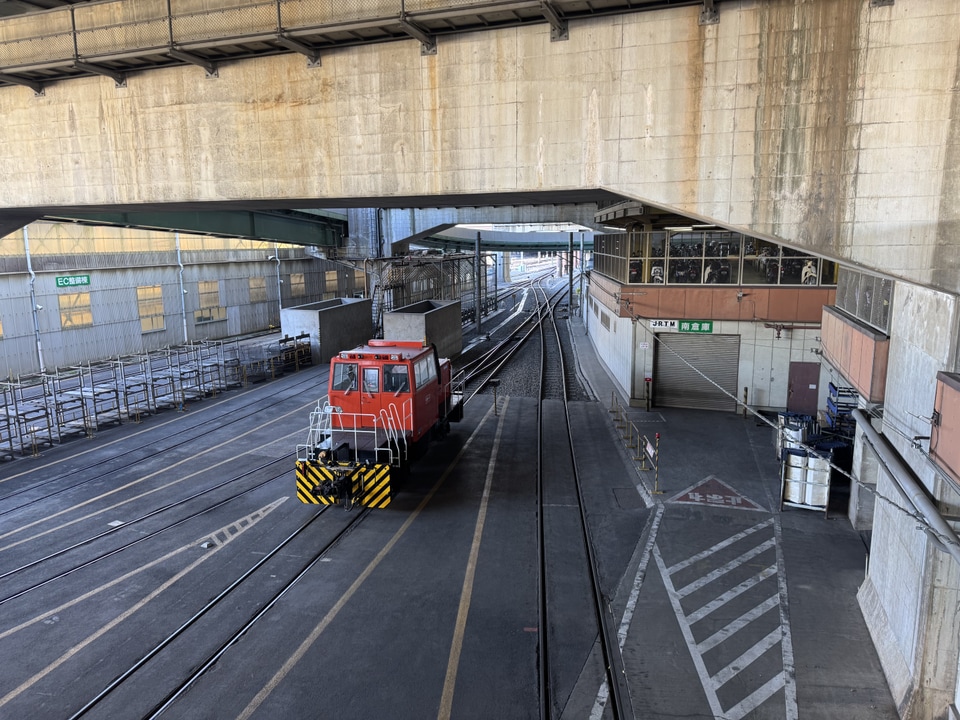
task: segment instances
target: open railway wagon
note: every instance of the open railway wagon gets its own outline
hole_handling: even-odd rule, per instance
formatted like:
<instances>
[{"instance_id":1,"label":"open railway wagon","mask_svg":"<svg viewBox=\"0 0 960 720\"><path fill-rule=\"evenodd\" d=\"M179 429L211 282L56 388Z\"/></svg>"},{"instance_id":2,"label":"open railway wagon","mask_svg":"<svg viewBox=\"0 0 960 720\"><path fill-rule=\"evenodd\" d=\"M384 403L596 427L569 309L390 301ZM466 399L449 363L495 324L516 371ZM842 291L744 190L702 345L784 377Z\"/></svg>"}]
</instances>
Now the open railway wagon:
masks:
<instances>
[{"instance_id":1,"label":"open railway wagon","mask_svg":"<svg viewBox=\"0 0 960 720\"><path fill-rule=\"evenodd\" d=\"M450 361L439 357L434 346L415 341L371 340L367 344L340 353L331 360L327 402L319 404L311 414L307 442L297 446L296 476L298 498L304 503L384 508L390 503L397 481L412 460L424 451L431 438L441 438L447 434L450 424L463 418L463 384L453 379Z\"/></svg>"}]
</instances>

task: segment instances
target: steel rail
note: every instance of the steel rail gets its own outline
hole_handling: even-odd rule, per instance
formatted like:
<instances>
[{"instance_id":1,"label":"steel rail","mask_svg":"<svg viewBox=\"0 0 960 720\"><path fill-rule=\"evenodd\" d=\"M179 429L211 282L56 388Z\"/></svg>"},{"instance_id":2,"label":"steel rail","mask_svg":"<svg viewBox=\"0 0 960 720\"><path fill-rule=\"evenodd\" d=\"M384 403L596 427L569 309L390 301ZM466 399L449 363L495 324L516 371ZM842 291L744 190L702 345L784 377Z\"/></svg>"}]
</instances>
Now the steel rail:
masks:
<instances>
[{"instance_id":1,"label":"steel rail","mask_svg":"<svg viewBox=\"0 0 960 720\"><path fill-rule=\"evenodd\" d=\"M85 715L187 630L200 620L311 525L317 518L332 506L324 506L205 605L196 613L185 621L172 633L156 645L116 678L78 711L70 716L69 720L77 720ZM239 630L232 633L202 665L193 672L176 688L169 692L163 700L151 710L146 717L154 718L162 713L203 674L243 635L258 621L311 569L351 530L368 515L369 508L357 515L311 558L294 576L269 598L266 604L250 617Z\"/></svg>"},{"instance_id":2,"label":"steel rail","mask_svg":"<svg viewBox=\"0 0 960 720\"><path fill-rule=\"evenodd\" d=\"M264 486L287 475L290 466L286 466L283 473L271 477L161 528L141 536L130 542L113 549L24 589L0 599L0 605L22 596L49 583L62 578L184 523ZM138 518L129 521L26 564L0 574L0 579L4 579L126 528L136 523L186 503L201 496L230 484L246 476L251 475L277 463L288 463L293 452L286 456L270 461L223 482L175 502L154 510Z\"/></svg>"},{"instance_id":3,"label":"steel rail","mask_svg":"<svg viewBox=\"0 0 960 720\"><path fill-rule=\"evenodd\" d=\"M552 707L550 698L549 665L548 614L546 576L546 560L544 506L543 439L542 423L544 382L546 365L545 336L543 329L543 317L539 301L537 307L538 322L537 326L540 330L540 349L541 353L540 386L538 393L537 416L537 545L538 567L538 605L539 617L538 648L539 658L538 667L539 715L541 720L550 720ZM545 304L549 303L545 292L542 288Z\"/></svg>"},{"instance_id":4,"label":"steel rail","mask_svg":"<svg viewBox=\"0 0 960 720\"><path fill-rule=\"evenodd\" d=\"M583 543L586 551L602 654L604 659L604 668L608 686L611 709L615 720L633 720L634 715L618 640L612 617L610 602L605 596L600 585L598 563L589 528L569 412L566 365L559 330L550 307L550 319L559 351L559 359L563 388L563 409L568 438L572 474L578 500L578 506Z\"/></svg>"}]
</instances>

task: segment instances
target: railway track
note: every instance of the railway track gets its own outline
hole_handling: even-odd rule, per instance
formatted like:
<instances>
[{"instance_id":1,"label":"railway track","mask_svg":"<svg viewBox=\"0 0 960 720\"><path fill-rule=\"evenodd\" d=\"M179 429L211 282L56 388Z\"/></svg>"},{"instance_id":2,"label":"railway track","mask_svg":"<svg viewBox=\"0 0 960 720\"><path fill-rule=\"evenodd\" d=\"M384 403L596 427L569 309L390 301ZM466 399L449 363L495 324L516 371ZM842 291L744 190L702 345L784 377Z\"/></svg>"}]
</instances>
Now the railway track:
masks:
<instances>
[{"instance_id":1,"label":"railway track","mask_svg":"<svg viewBox=\"0 0 960 720\"><path fill-rule=\"evenodd\" d=\"M563 654L556 633L561 623L551 620L562 600L559 588L567 582L572 550L555 546L550 539L562 535L579 546L572 552L584 561L580 572L587 575L585 603L592 607L604 673L601 683L607 689L606 706L614 720L634 717L609 600L602 591L583 493L568 405L571 385L579 387L566 368L572 367L568 340L555 315L562 304L566 286L556 289L541 281L529 290L533 308L504 323L497 334L503 336L462 366L470 392L468 399L495 385L505 394L519 390L538 398L537 529L539 629L538 638L539 718L549 720L562 716L564 700L555 658ZM553 508L572 504L576 506L576 517ZM519 376L520 381L497 382L506 375Z\"/></svg>"},{"instance_id":2,"label":"railway track","mask_svg":"<svg viewBox=\"0 0 960 720\"><path fill-rule=\"evenodd\" d=\"M162 696L157 699L154 691L151 705L132 715L148 720L160 717L204 675L208 672L229 649L267 615L270 610L345 537L365 520L370 511L366 509L351 515L341 515L330 536L318 548L310 547L305 561L292 568L282 561L281 553L287 552L329 507L322 507L197 611L185 619L182 624L147 651L71 716L68 720L81 720L125 686L135 686L134 694L139 697L150 697L146 688L152 684L149 675L149 665L162 662L161 654L171 649L173 644L212 616L216 607L229 602L237 603L236 596L252 593L257 599L254 609L241 618L233 616L234 626L225 635L222 626L214 625L214 637L223 638L220 643L202 652L189 671L181 675L176 681L161 690ZM274 590L264 594L260 588L270 586L269 578L277 573L277 565L282 566L281 575L288 578Z\"/></svg>"},{"instance_id":3,"label":"railway track","mask_svg":"<svg viewBox=\"0 0 960 720\"><path fill-rule=\"evenodd\" d=\"M506 632L515 654L501 676L527 713L554 720L562 718L577 679L612 687L603 718L630 718L629 694L621 691L616 642L601 662L606 672L592 672L594 638L607 637L605 600L597 582L584 501L574 483L578 475L567 403L571 384L563 339L563 291L549 285L527 290L523 308L492 334L504 336L497 352L478 349L471 371L474 394L492 392L490 381L517 375L521 397L511 404L531 419L536 405L541 448L525 455L520 473L506 483L495 474L517 458L516 442L497 459L501 428L517 428L517 414L497 413L487 397L477 399L469 441L433 450L409 481L389 513L315 511L290 502L291 453L270 451L270 461L226 467L221 476L151 505L136 501L137 516L112 529L91 518L64 536L49 535L42 559L26 555L0 578L5 591L0 603L10 623L0 627L0 637L21 648L54 627L31 669L7 667L0 697L0 716L29 707L35 718L167 717L214 712L225 717L273 717L291 702L305 713L304 688L336 709L363 707L363 716L390 715L375 693L363 695L372 675L409 687L418 670L407 657L413 650L441 676L448 646L465 650L458 667L462 682L450 685L450 719L475 706L477 642L498 652L490 633ZM452 624L461 640L452 642L450 605L467 545L475 542L476 594L469 622ZM470 518L481 482L486 488L477 523L486 515L491 545L482 544ZM514 602L502 602L512 621L485 612L501 596L504 581L515 581ZM407 700L422 702L408 717L426 717L436 689L425 684ZM519 536L504 521L503 489L511 493L510 513L525 520ZM493 553L501 561L505 541L515 562L489 564ZM50 689L64 684L64 677L78 678L60 698ZM571 627L570 588L575 590L576 629ZM224 406L213 424L226 426L231 416ZM347 542L343 539L366 518L364 528ZM484 476L475 459L491 458ZM520 443L533 443L536 434L522 432ZM534 546L534 517L538 524L539 552ZM372 654L353 656L365 642ZM211 533L228 518L232 525Z\"/></svg>"},{"instance_id":4,"label":"railway track","mask_svg":"<svg viewBox=\"0 0 960 720\"><path fill-rule=\"evenodd\" d=\"M1 573L0 578L6 588L10 585L10 578L50 562L67 554L122 531L134 529L138 523L186 505L196 499L235 484L245 477L256 476L274 466L281 465L281 471L216 501L211 504L168 523L158 529L139 533L135 538L120 545L96 554L18 590L0 596L0 606L103 560L176 528L193 519L210 512L286 476L293 457L292 453L287 456L268 462L236 476L145 513L138 517L84 539Z\"/></svg>"}]
</instances>

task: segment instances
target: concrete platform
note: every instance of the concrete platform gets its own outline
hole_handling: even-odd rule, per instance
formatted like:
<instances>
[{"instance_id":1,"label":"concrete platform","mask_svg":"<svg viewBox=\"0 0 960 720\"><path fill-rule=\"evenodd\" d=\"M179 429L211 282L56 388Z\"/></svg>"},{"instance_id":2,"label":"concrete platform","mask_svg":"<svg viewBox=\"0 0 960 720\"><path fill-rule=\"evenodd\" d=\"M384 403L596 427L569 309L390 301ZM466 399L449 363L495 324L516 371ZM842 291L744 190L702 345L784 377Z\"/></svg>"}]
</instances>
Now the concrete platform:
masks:
<instances>
[{"instance_id":1,"label":"concrete platform","mask_svg":"<svg viewBox=\"0 0 960 720\"><path fill-rule=\"evenodd\" d=\"M780 507L780 475L772 429L755 418L730 413L664 408L630 408L595 352L579 318L571 318L579 373L608 411L606 419L638 497L617 497L618 503L642 502L647 509L646 523L613 602L621 627L624 663L637 718L862 718L899 718L855 595L865 576L868 548L840 509L827 513ZM585 688L568 705L564 718L600 717L596 688ZM641 469L636 432L652 441L659 432L659 472ZM634 531L601 537L602 543L631 542ZM611 457L609 472L620 472ZM842 506L845 497L831 498ZM608 412L618 404L623 411Z\"/></svg>"}]
</instances>

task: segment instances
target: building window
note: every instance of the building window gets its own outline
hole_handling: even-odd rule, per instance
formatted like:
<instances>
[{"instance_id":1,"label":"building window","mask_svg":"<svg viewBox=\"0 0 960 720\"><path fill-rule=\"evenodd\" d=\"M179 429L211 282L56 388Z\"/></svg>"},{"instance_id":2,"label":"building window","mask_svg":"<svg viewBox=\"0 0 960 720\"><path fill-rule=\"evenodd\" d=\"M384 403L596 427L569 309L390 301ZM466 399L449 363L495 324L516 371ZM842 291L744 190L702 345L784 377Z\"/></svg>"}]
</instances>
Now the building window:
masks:
<instances>
[{"instance_id":1,"label":"building window","mask_svg":"<svg viewBox=\"0 0 960 720\"><path fill-rule=\"evenodd\" d=\"M338 295L338 274L337 270L326 270L324 278L324 291L323 298L324 300L336 298Z\"/></svg>"},{"instance_id":2,"label":"building window","mask_svg":"<svg viewBox=\"0 0 960 720\"><path fill-rule=\"evenodd\" d=\"M194 319L196 323L204 323L222 320L226 319L226 309L220 304L219 293L219 281L202 281L198 283L198 300L199 308L194 313Z\"/></svg>"},{"instance_id":3,"label":"building window","mask_svg":"<svg viewBox=\"0 0 960 720\"><path fill-rule=\"evenodd\" d=\"M138 308L142 333L161 331L165 329L165 323L161 285L137 287Z\"/></svg>"},{"instance_id":4,"label":"building window","mask_svg":"<svg viewBox=\"0 0 960 720\"><path fill-rule=\"evenodd\" d=\"M838 271L839 280L837 284L836 306L856 318L878 329L884 333L889 335L890 311L894 286L893 280L867 274L847 267Z\"/></svg>"},{"instance_id":5,"label":"building window","mask_svg":"<svg viewBox=\"0 0 960 720\"><path fill-rule=\"evenodd\" d=\"M686 228L667 231L637 232L595 236L594 270L621 283L638 284L799 285L812 286L836 285L836 264L768 241L751 238L734 232L717 230L702 231Z\"/></svg>"},{"instance_id":6,"label":"building window","mask_svg":"<svg viewBox=\"0 0 960 720\"><path fill-rule=\"evenodd\" d=\"M249 303L267 302L266 283L266 278L262 277L252 277L248 279L249 285Z\"/></svg>"},{"instance_id":7,"label":"building window","mask_svg":"<svg viewBox=\"0 0 960 720\"><path fill-rule=\"evenodd\" d=\"M291 297L298 298L305 297L306 293L305 282L305 277L304 273L290 273L290 289Z\"/></svg>"},{"instance_id":8,"label":"building window","mask_svg":"<svg viewBox=\"0 0 960 720\"><path fill-rule=\"evenodd\" d=\"M93 326L93 320L89 293L69 293L58 296L61 325L62 329L89 327Z\"/></svg>"}]
</instances>

